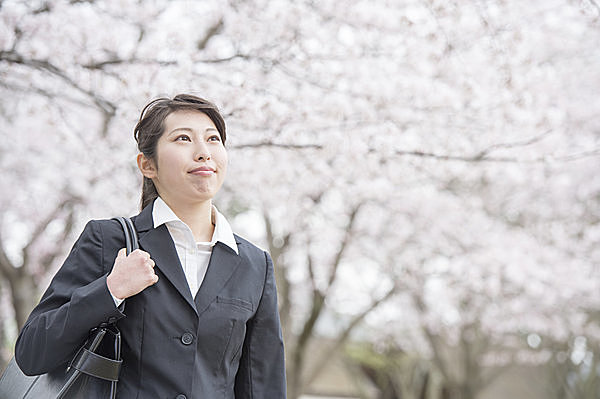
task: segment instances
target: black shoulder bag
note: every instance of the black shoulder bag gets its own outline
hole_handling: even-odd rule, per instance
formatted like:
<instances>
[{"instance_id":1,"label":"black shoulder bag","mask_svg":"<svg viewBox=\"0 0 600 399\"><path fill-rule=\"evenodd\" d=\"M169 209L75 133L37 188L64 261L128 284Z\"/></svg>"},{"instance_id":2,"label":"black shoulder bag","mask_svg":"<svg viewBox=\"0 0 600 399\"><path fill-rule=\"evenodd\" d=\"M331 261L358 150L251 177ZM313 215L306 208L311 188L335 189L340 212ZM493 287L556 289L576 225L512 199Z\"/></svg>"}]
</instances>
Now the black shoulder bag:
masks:
<instances>
[{"instance_id":1,"label":"black shoulder bag","mask_svg":"<svg viewBox=\"0 0 600 399\"><path fill-rule=\"evenodd\" d=\"M121 356L121 336L116 324L112 323L103 323L90 331L89 337L66 367L61 367L48 373L37 376L26 376L19 368L13 356L0 380L0 398L5 399L100 399L115 399L118 379L122 361ZM117 217L125 234L126 249L128 254L139 247L136 231L130 218Z\"/></svg>"}]
</instances>

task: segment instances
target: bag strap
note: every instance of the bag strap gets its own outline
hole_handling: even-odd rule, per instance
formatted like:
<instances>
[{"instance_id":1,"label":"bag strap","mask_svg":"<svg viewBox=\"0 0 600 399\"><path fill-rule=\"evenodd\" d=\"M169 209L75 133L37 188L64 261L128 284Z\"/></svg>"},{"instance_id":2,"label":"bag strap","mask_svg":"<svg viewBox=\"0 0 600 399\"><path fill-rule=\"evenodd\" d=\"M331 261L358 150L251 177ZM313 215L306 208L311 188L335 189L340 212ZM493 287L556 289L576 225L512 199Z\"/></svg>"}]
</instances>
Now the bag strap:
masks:
<instances>
[{"instance_id":1,"label":"bag strap","mask_svg":"<svg viewBox=\"0 0 600 399\"><path fill-rule=\"evenodd\" d=\"M85 343L72 359L67 369L67 373L71 368L75 371L68 377L55 399L65 399L72 396L68 396L71 388L80 377L84 374L105 380L110 382L110 394L109 398L116 399L116 389L122 363L122 359L120 353L120 333L118 330L114 336L115 343L119 343L115 353L116 359L110 359L95 353L102 341L108 333L108 327L101 327L92 330L92 337L88 340L89 344L89 350Z\"/></svg>"},{"instance_id":2,"label":"bag strap","mask_svg":"<svg viewBox=\"0 0 600 399\"><path fill-rule=\"evenodd\" d=\"M126 246L126 254L129 255L133 251L139 248L138 238L136 230L134 225L130 218L126 217L115 217L114 219L120 223L124 233ZM120 304L119 308L123 313L125 306L125 300Z\"/></svg>"},{"instance_id":3,"label":"bag strap","mask_svg":"<svg viewBox=\"0 0 600 399\"><path fill-rule=\"evenodd\" d=\"M126 245L126 251L127 255L133 251L139 249L138 238L137 233L133 224L130 218L121 217L117 217L113 219L115 219L120 223L124 232Z\"/></svg>"},{"instance_id":4,"label":"bag strap","mask_svg":"<svg viewBox=\"0 0 600 399\"><path fill-rule=\"evenodd\" d=\"M114 360L100 355L91 351L84 347L81 354L72 365L72 367L88 375L110 381L118 381L118 379L122 362L122 359Z\"/></svg>"},{"instance_id":5,"label":"bag strap","mask_svg":"<svg viewBox=\"0 0 600 399\"><path fill-rule=\"evenodd\" d=\"M121 350L121 337L116 325L116 320L108 323L103 323L100 327L93 330L93 337L88 350L85 344L81 347L69 364L67 371L72 368L76 370L64 384L57 397L59 399L65 398L74 382L83 374L106 380L111 382L109 398L116 398L116 390L118 378L120 372L122 361L120 354ZM137 232L130 218L120 217L115 218L119 222L124 232L127 255L139 248ZM94 352L107 333L107 328L112 328L116 330L116 334L114 337L114 348L118 359L110 359L102 356ZM120 306L124 306L124 301Z\"/></svg>"}]
</instances>

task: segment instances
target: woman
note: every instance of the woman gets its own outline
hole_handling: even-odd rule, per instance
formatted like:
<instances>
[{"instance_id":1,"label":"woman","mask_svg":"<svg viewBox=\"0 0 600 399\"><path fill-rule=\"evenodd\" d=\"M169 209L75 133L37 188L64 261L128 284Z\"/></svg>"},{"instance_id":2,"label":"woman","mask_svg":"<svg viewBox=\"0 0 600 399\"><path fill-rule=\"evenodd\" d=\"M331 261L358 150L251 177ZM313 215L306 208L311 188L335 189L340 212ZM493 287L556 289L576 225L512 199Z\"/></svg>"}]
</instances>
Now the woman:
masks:
<instances>
[{"instance_id":1,"label":"woman","mask_svg":"<svg viewBox=\"0 0 600 399\"><path fill-rule=\"evenodd\" d=\"M144 108L134 132L140 153L136 160L143 177L142 212L132 219L138 232L140 249L125 256L122 229L116 220L94 220L89 222L36 308L32 312L17 340L15 351L16 361L26 374L41 374L65 364L85 340L90 329L102 323L116 321L121 332L123 364L118 385L118 398L175 398L179 399L254 398L274 399L285 398L284 356L272 261L268 254L232 232L226 220L211 203L222 184L227 170L226 134L225 124L217 108L206 100L190 95L179 95L171 99L163 98L152 101Z\"/></svg>"}]
</instances>

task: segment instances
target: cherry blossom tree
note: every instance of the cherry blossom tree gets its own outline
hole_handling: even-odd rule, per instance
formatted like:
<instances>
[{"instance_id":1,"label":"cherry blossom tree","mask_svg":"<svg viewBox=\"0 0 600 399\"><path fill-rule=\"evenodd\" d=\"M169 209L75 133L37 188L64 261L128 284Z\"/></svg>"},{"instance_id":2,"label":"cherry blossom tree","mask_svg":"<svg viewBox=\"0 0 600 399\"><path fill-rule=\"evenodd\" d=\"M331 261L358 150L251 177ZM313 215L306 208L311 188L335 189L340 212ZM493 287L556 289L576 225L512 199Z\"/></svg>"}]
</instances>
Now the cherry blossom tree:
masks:
<instances>
[{"instance_id":1,"label":"cherry blossom tree","mask_svg":"<svg viewBox=\"0 0 600 399\"><path fill-rule=\"evenodd\" d=\"M457 398L474 398L495 375L479 369L483 363L497 367L524 360L541 362L552 353L531 347L522 352L524 338L531 334L563 344L577 335L598 343L598 292L600 181L596 173L600 153L598 111L600 11L594 1L533 1L519 5L510 1L283 1L34 1L0 1L0 113L4 140L0 140L1 188L0 261L3 334L11 341L87 219L135 213L139 189L132 129L141 108L149 98L191 91L219 103L229 125L230 176L216 201L239 231L271 251L275 264L287 353L289 398L297 398L325 367L329 358L352 336L394 336L403 346L432 361ZM308 353L308 342L319 333L333 335L332 346L320 354ZM464 361L451 366L458 353ZM308 355L318 360L307 366Z\"/></svg>"}]
</instances>

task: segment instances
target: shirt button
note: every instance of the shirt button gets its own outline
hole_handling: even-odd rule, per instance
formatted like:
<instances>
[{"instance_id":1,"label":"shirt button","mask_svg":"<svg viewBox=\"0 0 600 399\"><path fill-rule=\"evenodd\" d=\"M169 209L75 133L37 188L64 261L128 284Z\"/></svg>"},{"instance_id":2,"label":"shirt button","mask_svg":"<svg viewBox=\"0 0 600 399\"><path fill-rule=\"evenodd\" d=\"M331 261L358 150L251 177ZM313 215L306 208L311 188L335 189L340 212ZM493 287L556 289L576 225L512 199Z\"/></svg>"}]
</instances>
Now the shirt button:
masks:
<instances>
[{"instance_id":1,"label":"shirt button","mask_svg":"<svg viewBox=\"0 0 600 399\"><path fill-rule=\"evenodd\" d=\"M183 334L181 338L181 342L185 345L190 345L193 341L194 337L191 333L187 332ZM185 397L184 395L183 398Z\"/></svg>"},{"instance_id":2,"label":"shirt button","mask_svg":"<svg viewBox=\"0 0 600 399\"><path fill-rule=\"evenodd\" d=\"M176 399L187 399L187 397L185 395L181 394L177 396Z\"/></svg>"}]
</instances>

